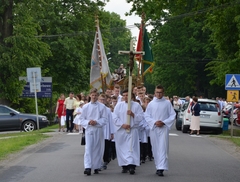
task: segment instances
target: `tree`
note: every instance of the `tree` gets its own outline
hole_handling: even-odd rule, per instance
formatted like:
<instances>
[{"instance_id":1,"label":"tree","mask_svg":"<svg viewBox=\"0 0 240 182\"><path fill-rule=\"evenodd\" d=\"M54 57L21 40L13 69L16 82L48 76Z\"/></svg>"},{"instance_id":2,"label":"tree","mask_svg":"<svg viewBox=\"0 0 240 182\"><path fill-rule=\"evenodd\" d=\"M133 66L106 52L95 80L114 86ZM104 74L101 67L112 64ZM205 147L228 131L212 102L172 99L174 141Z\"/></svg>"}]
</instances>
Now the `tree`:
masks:
<instances>
[{"instance_id":1,"label":"tree","mask_svg":"<svg viewBox=\"0 0 240 182\"><path fill-rule=\"evenodd\" d=\"M191 1L193 0L185 1L179 0L173 1L155 0L151 1L139 0L127 0L133 3L133 7L129 14L136 12L140 14L145 11L147 23L153 25L153 29L151 33L154 58L156 64L152 75L147 76L149 81L153 80L153 84L162 83L165 85L167 94L176 94L185 95L187 94L202 95L209 97L213 95L209 90L215 90L211 87L216 87L216 85L212 86L208 83L213 79L215 75L207 76L214 72L211 70L206 70L206 65L216 59L218 53L214 50L214 46L210 42L211 31L205 27L205 23L206 17L205 13L209 11L209 6L212 6L211 2L205 0L201 1Z\"/></svg>"}]
</instances>

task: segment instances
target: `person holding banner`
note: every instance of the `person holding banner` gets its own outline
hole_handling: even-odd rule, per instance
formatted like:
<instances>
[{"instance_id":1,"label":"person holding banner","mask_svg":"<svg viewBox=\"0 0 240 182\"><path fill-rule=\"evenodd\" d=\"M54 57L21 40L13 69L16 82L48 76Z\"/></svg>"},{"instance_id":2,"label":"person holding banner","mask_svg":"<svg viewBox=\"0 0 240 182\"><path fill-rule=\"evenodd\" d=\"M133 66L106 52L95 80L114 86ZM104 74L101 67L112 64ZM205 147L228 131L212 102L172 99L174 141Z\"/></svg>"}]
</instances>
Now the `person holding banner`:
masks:
<instances>
[{"instance_id":1,"label":"person holding banner","mask_svg":"<svg viewBox=\"0 0 240 182\"><path fill-rule=\"evenodd\" d=\"M113 116L113 120L115 129L115 133L114 136L116 148L118 163L122 168L122 173L127 173L129 170L130 174L134 174L135 172L135 167L140 165L140 152L139 137L138 130L139 124L143 119L143 111L141 106L138 102L131 101L131 110L128 110L128 91L127 89L122 92L123 102L120 102L115 106ZM126 124L127 119L127 115L130 115L130 124Z\"/></svg>"}]
</instances>

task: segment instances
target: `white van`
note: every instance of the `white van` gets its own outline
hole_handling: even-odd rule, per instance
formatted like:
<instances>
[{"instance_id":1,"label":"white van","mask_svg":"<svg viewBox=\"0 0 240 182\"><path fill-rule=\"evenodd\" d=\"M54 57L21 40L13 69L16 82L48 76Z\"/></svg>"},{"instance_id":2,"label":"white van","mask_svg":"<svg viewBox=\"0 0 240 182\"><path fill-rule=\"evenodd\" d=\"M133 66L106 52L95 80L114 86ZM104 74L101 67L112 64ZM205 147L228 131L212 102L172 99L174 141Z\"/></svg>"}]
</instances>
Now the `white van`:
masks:
<instances>
[{"instance_id":1,"label":"white van","mask_svg":"<svg viewBox=\"0 0 240 182\"><path fill-rule=\"evenodd\" d=\"M213 131L218 134L222 133L223 122L222 121L222 113L220 110L218 102L216 100L208 99L198 99L198 103L200 104L200 131ZM187 107L187 109L181 111L182 117L182 125L181 129L183 133L187 133L190 127L192 113L191 112L191 108L192 102L190 102Z\"/></svg>"}]
</instances>

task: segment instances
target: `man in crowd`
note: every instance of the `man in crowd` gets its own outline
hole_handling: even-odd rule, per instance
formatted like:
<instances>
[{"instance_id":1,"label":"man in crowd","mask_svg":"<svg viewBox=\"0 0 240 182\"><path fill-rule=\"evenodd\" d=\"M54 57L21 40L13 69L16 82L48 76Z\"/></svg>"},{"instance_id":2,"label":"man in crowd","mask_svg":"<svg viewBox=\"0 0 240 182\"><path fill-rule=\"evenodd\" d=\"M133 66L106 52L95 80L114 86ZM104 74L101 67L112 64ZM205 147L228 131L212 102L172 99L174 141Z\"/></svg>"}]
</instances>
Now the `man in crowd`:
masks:
<instances>
[{"instance_id":1,"label":"man in crowd","mask_svg":"<svg viewBox=\"0 0 240 182\"><path fill-rule=\"evenodd\" d=\"M111 161L109 160L110 152L110 147L111 141L113 138L113 133L114 128L112 120L112 113L110 108L108 107L106 99L107 99L106 95L102 94L101 94L98 99L98 101L106 106L107 112L107 120L106 125L103 126L104 137L105 141L104 151L103 160L103 165L100 167L103 169L107 169L107 164Z\"/></svg>"},{"instance_id":2,"label":"man in crowd","mask_svg":"<svg viewBox=\"0 0 240 182\"><path fill-rule=\"evenodd\" d=\"M73 117L74 107L74 103L76 99L74 97L74 93L72 92L70 92L69 95L70 96L66 98L64 102L64 106L63 113L63 115L66 108L66 121L67 133L68 131L72 132L73 130L74 125L73 122Z\"/></svg>"},{"instance_id":3,"label":"man in crowd","mask_svg":"<svg viewBox=\"0 0 240 182\"><path fill-rule=\"evenodd\" d=\"M117 97L117 102L121 102L122 95L121 97L120 92L120 87L117 83L116 85L115 83L113 91L113 95Z\"/></svg>"},{"instance_id":4,"label":"man in crowd","mask_svg":"<svg viewBox=\"0 0 240 182\"><path fill-rule=\"evenodd\" d=\"M127 173L129 170L130 174L134 174L135 172L135 167L140 165L140 154L139 135L138 130L139 124L143 119L143 112L142 108L139 103L132 101L131 102L131 108L132 109L128 110L128 91L127 89L123 91L123 102L119 102L115 107L114 109L113 120L115 127L115 133L114 135L116 147L118 163L122 168L122 173ZM130 124L126 124L127 119L127 115L130 115Z\"/></svg>"},{"instance_id":5,"label":"man in crowd","mask_svg":"<svg viewBox=\"0 0 240 182\"><path fill-rule=\"evenodd\" d=\"M90 95L91 101L83 106L82 113L80 117L80 125L85 128L85 139L86 141L84 159L84 165L85 169L84 174L91 175L91 169L94 169L94 173L97 174L99 173L98 170L101 166L102 159L104 151L104 143L103 126L106 125L108 116L106 106L98 101L98 94L97 89L94 88L90 90Z\"/></svg>"},{"instance_id":6,"label":"man in crowd","mask_svg":"<svg viewBox=\"0 0 240 182\"><path fill-rule=\"evenodd\" d=\"M164 89L161 85L157 85L155 89L155 96L154 98L148 105L145 112L145 119L147 122L150 128L150 137L152 146L152 150L154 158L156 169L157 169L156 174L159 176L163 176L163 172L164 170L168 170L168 163L169 135L169 131L175 120L175 112L170 102L163 97L164 95Z\"/></svg>"}]
</instances>

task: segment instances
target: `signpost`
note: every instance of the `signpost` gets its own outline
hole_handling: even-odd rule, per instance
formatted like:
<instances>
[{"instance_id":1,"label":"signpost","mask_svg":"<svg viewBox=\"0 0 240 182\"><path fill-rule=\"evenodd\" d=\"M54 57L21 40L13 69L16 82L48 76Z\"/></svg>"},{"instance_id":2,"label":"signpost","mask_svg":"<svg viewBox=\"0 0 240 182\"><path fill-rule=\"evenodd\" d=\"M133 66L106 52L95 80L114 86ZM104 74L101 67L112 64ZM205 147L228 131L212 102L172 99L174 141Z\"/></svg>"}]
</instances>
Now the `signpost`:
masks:
<instances>
[{"instance_id":1,"label":"signpost","mask_svg":"<svg viewBox=\"0 0 240 182\"><path fill-rule=\"evenodd\" d=\"M238 102L239 100L240 80L240 74L226 74L225 81L225 90L227 90L227 100L228 102L232 102L232 106L231 119L231 138L233 135L233 119L234 121L233 114L234 106L234 102Z\"/></svg>"},{"instance_id":2,"label":"signpost","mask_svg":"<svg viewBox=\"0 0 240 182\"><path fill-rule=\"evenodd\" d=\"M37 130L39 130L39 124L38 111L37 96L37 92L40 91L41 91L40 85L41 77L41 68L36 67L34 68L27 68L27 77L30 83L30 92L34 92L35 96L35 104L36 108L37 122Z\"/></svg>"}]
</instances>

